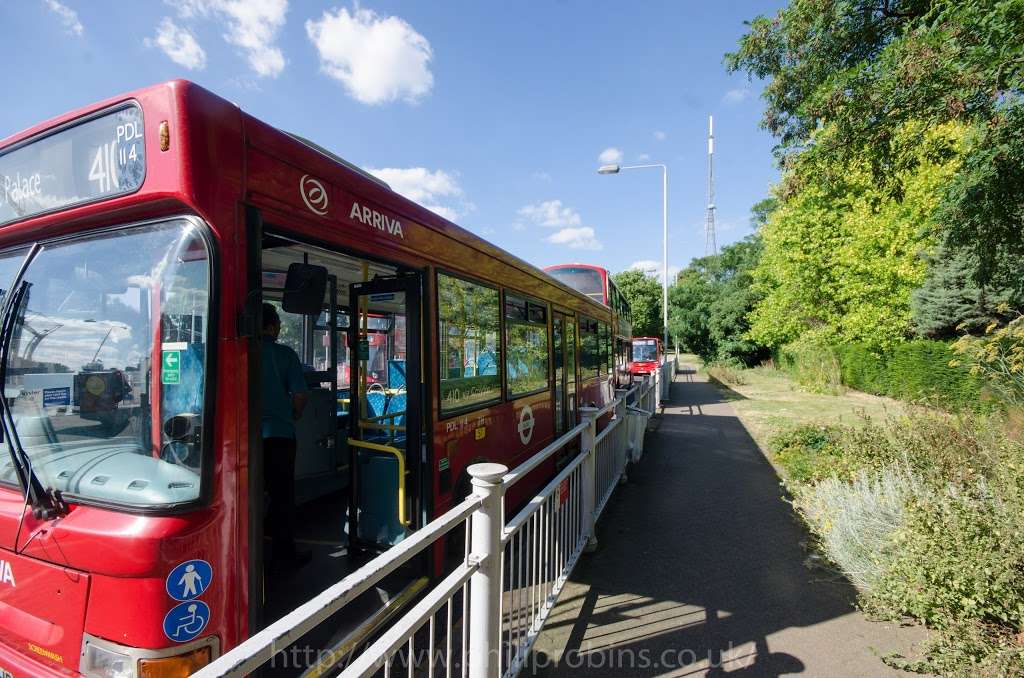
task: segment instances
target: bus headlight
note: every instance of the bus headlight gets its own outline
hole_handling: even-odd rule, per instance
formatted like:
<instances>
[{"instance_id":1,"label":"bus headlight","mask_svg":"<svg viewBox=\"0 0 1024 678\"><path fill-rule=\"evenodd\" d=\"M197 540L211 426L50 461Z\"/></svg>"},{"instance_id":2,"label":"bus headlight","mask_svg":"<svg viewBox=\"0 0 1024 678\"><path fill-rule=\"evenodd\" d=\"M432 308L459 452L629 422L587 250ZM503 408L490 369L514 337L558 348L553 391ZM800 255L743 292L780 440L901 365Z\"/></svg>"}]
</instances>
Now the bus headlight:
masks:
<instances>
[{"instance_id":1,"label":"bus headlight","mask_svg":"<svg viewBox=\"0 0 1024 678\"><path fill-rule=\"evenodd\" d=\"M81 667L82 674L91 678L135 678L134 661L130 654L116 652L89 642L84 649Z\"/></svg>"},{"instance_id":2,"label":"bus headlight","mask_svg":"<svg viewBox=\"0 0 1024 678\"><path fill-rule=\"evenodd\" d=\"M155 650L127 647L85 634L83 641L82 659L80 667L81 674L90 678L185 678L211 662L218 655L219 643L215 636L170 648Z\"/></svg>"}]
</instances>

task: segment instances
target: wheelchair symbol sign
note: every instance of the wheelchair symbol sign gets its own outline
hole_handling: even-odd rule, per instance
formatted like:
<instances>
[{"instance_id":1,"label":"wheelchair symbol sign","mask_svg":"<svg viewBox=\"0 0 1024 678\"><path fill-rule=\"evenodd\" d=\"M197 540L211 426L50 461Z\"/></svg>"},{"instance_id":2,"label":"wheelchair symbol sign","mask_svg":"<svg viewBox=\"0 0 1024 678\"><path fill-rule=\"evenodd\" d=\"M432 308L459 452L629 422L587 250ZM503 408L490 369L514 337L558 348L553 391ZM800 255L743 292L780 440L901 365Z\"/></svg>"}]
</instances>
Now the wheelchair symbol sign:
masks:
<instances>
[{"instance_id":1,"label":"wheelchair symbol sign","mask_svg":"<svg viewBox=\"0 0 1024 678\"><path fill-rule=\"evenodd\" d=\"M209 607L201 601L192 600L180 603L169 611L163 620L163 631L170 640L181 643L191 641L201 633L209 621L210 613Z\"/></svg>"},{"instance_id":2,"label":"wheelchair symbol sign","mask_svg":"<svg viewBox=\"0 0 1024 678\"><path fill-rule=\"evenodd\" d=\"M203 560L194 559L180 563L168 574L165 584L166 591L171 598L178 601L186 601L199 597L209 586L212 580L213 573L211 565Z\"/></svg>"}]
</instances>

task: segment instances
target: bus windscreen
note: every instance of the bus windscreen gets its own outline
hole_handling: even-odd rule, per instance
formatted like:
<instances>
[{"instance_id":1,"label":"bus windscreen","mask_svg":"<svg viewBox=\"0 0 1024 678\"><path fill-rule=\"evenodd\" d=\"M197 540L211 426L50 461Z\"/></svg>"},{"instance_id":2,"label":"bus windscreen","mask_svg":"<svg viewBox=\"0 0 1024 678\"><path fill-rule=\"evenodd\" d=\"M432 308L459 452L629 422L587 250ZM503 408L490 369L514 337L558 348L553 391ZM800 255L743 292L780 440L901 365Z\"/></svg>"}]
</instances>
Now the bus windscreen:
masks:
<instances>
[{"instance_id":1,"label":"bus windscreen","mask_svg":"<svg viewBox=\"0 0 1024 678\"><path fill-rule=\"evenodd\" d=\"M83 121L77 121L26 141L6 151L0 151L0 224L96 200L134 192L141 187L146 169L142 111L137 105L130 104Z\"/></svg>"},{"instance_id":2,"label":"bus windscreen","mask_svg":"<svg viewBox=\"0 0 1024 678\"><path fill-rule=\"evenodd\" d=\"M633 362L651 362L657 360L657 343L653 340L641 340L633 342Z\"/></svg>"},{"instance_id":3,"label":"bus windscreen","mask_svg":"<svg viewBox=\"0 0 1024 678\"><path fill-rule=\"evenodd\" d=\"M601 303L605 303L604 294L604 287L601 274L597 270L583 267L564 267L547 271L551 276L570 287L592 298Z\"/></svg>"}]
</instances>

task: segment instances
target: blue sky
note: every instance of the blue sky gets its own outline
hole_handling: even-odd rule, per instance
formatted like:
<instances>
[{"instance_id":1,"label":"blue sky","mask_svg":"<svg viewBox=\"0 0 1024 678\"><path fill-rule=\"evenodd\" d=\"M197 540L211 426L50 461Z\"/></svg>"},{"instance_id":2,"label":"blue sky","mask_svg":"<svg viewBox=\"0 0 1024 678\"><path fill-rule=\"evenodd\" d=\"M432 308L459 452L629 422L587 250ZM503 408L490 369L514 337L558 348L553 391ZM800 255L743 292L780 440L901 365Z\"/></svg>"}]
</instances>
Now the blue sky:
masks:
<instances>
[{"instance_id":1,"label":"blue sky","mask_svg":"<svg viewBox=\"0 0 1024 678\"><path fill-rule=\"evenodd\" d=\"M743 20L776 10L783 2L560 2L478 3L465 1L340 3L333 0L184 0L129 4L91 0L27 0L0 5L0 31L8 68L0 120L0 138L59 113L126 90L177 77L190 78L273 125L296 132L383 176L393 187L536 265L582 260L620 271L642 261L661 261L661 178L658 170L636 170L609 177L596 174L602 156L628 164L663 162L669 166L670 270L703 253L707 115L715 115L716 186L720 245L749 235L749 209L777 178L769 135L757 126L762 109L758 84L725 72L721 59L743 33Z\"/></svg>"}]
</instances>

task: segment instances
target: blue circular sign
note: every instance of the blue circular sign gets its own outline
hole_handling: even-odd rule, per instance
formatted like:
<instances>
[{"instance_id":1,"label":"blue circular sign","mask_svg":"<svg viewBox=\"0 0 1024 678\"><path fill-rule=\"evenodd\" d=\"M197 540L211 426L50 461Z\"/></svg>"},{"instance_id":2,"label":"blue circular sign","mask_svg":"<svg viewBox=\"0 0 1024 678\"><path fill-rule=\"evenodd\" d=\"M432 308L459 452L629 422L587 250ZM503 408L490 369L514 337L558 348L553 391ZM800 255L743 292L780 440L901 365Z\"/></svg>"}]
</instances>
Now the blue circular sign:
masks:
<instances>
[{"instance_id":1,"label":"blue circular sign","mask_svg":"<svg viewBox=\"0 0 1024 678\"><path fill-rule=\"evenodd\" d=\"M163 622L163 631L169 640L180 643L191 641L199 635L208 624L210 617L209 607L203 601L193 600L180 603L170 610L166 615Z\"/></svg>"},{"instance_id":2,"label":"blue circular sign","mask_svg":"<svg viewBox=\"0 0 1024 678\"><path fill-rule=\"evenodd\" d=\"M195 559L180 563L168 574L165 584L166 591L171 598L178 601L188 601L199 597L209 586L212 581L213 573L211 565L204 560Z\"/></svg>"}]
</instances>

